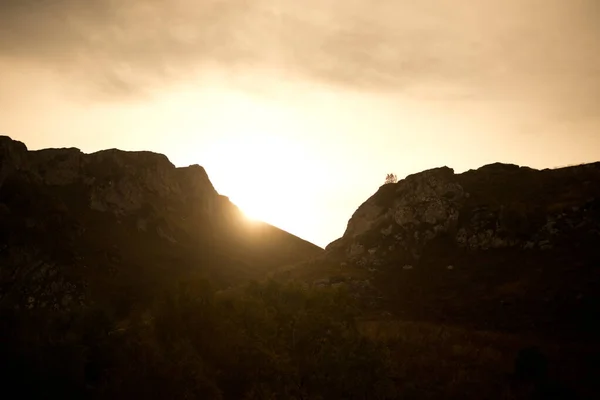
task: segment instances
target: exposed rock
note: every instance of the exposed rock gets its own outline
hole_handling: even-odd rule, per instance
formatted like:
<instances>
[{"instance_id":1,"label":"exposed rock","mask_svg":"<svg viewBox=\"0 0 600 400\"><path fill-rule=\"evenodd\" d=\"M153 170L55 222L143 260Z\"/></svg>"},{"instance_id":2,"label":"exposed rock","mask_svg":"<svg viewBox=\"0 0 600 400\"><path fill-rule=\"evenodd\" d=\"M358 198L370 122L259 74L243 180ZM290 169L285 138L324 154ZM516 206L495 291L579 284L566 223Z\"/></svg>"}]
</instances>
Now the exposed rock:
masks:
<instances>
[{"instance_id":1,"label":"exposed rock","mask_svg":"<svg viewBox=\"0 0 600 400\"><path fill-rule=\"evenodd\" d=\"M391 234L393 230L393 224L390 224L388 227L381 230L381 234L384 236L387 236Z\"/></svg>"},{"instance_id":2,"label":"exposed rock","mask_svg":"<svg viewBox=\"0 0 600 400\"><path fill-rule=\"evenodd\" d=\"M382 186L379 191L360 207L350 220L344 236L334 244L336 248L345 247L350 258L355 258L362 255L362 250L365 245L375 248L372 244L385 243L389 251L400 249L404 252L407 260L418 260L422 250L428 242L456 227L459 216L459 209L463 203L465 197L463 188L457 183L452 169L443 167L412 175L397 183ZM369 251L369 255L359 261L361 265L381 264L378 258L382 256L375 251ZM374 232L373 227L383 227Z\"/></svg>"},{"instance_id":3,"label":"exposed rock","mask_svg":"<svg viewBox=\"0 0 600 400\"><path fill-rule=\"evenodd\" d=\"M61 309L89 301L104 301L124 312L136 302L149 301L151 290L156 290L176 278L200 271L209 275L218 284L224 285L263 276L276 267L308 259L321 253L320 248L267 224L253 224L251 231L238 208L215 190L205 170L199 164L178 169L163 155L150 152L132 152L113 149L87 154L72 148L29 151L25 145L0 135L0 303L17 307L48 307Z\"/></svg>"},{"instance_id":4,"label":"exposed rock","mask_svg":"<svg viewBox=\"0 0 600 400\"><path fill-rule=\"evenodd\" d=\"M542 192L551 188L554 174L556 180L567 179L575 175L558 170L537 171L529 168L497 163L458 175L446 167L434 169L411 175L395 184L384 185L354 213L342 238L331 244L328 248L344 248L351 259L361 258L360 265L370 265L376 260L381 261L382 253L370 250L364 255L364 246L374 249L383 244L392 253L391 257L413 262L418 261L427 245L438 238L452 238L456 246L474 250L500 249L504 248L549 249L571 229L584 228L591 232L596 232L596 224L584 216L580 209L597 197L599 191L589 186L583 187L576 178L571 184L579 184L574 190L582 192L580 196L572 196L559 213L547 213L539 210L552 206L552 200L546 198L541 208L537 203L534 191ZM513 191L509 199L505 193L496 199L486 192L498 175L505 179L514 179L513 186L540 178L540 183L533 183L523 192ZM589 166L571 167L583 174L588 174L595 179L600 179L598 164Z\"/></svg>"},{"instance_id":5,"label":"exposed rock","mask_svg":"<svg viewBox=\"0 0 600 400\"><path fill-rule=\"evenodd\" d=\"M355 258L359 256L363 255L365 250L363 245L355 243L350 246L350 247L348 251L348 256L351 258Z\"/></svg>"},{"instance_id":6,"label":"exposed rock","mask_svg":"<svg viewBox=\"0 0 600 400\"><path fill-rule=\"evenodd\" d=\"M356 277L372 276L374 290L382 293L382 307L402 318L471 325L479 329L538 330L567 335L589 333L600 315L598 296L600 292L600 251L600 163L542 171L510 164L496 163L460 174L445 166L411 175L394 184L386 184L357 209L350 219L344 235L327 247L328 251L311 269L347 261L350 266L348 272L358 270Z\"/></svg>"}]
</instances>

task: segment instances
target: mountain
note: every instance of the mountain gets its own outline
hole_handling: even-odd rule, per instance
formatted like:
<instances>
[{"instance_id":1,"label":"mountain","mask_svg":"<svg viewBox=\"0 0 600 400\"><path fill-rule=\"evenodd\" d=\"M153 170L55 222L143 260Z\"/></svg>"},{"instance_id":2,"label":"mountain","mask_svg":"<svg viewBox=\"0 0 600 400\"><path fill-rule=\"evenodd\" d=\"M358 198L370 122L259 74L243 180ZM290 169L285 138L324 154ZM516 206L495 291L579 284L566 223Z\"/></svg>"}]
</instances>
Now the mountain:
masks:
<instances>
[{"instance_id":1,"label":"mountain","mask_svg":"<svg viewBox=\"0 0 600 400\"><path fill-rule=\"evenodd\" d=\"M27 150L25 144L0 136L0 395L26 398L145 399L436 399L598 399L600 351L597 344L600 290L600 163L541 171L513 165L494 164L460 174L447 167L428 170L380 187L350 218L345 234L324 250L267 224L249 222L227 198L216 192L202 167L175 168L163 154L109 150L86 155L76 149Z\"/></svg>"},{"instance_id":2,"label":"mountain","mask_svg":"<svg viewBox=\"0 0 600 400\"><path fill-rule=\"evenodd\" d=\"M32 309L41 308L66 309L81 304L102 303L124 315L137 304L149 301L158 290L173 281L200 273L222 287L262 277L277 266L298 262L321 253L322 249L268 224L249 222L228 198L217 193L204 169L197 165L177 169L164 155L147 152L128 152L115 149L86 154L74 148L29 151L24 144L0 135L0 305Z\"/></svg>"},{"instance_id":3,"label":"mountain","mask_svg":"<svg viewBox=\"0 0 600 400\"><path fill-rule=\"evenodd\" d=\"M287 279L299 279L317 286L345 286L362 299L370 312L385 313L389 318L460 326L476 329L522 333L533 332L579 339L600 334L597 322L600 313L600 163L542 170L497 163L459 174L446 166L411 175L396 183L385 184L355 211L350 219L343 237L328 245L325 253L315 259L279 271L276 276Z\"/></svg>"}]
</instances>

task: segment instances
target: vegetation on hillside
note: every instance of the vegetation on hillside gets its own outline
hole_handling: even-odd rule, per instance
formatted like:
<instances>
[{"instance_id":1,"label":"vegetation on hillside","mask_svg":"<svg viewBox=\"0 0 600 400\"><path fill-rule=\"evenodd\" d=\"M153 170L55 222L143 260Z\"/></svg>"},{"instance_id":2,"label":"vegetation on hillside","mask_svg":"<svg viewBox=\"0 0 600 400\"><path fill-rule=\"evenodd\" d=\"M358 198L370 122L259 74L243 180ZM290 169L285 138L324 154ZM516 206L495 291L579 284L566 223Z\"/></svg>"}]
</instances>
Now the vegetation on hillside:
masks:
<instances>
[{"instance_id":1,"label":"vegetation on hillside","mask_svg":"<svg viewBox=\"0 0 600 400\"><path fill-rule=\"evenodd\" d=\"M397 183L398 181L397 175L392 173L389 173L388 175L387 173L384 184Z\"/></svg>"},{"instance_id":2,"label":"vegetation on hillside","mask_svg":"<svg viewBox=\"0 0 600 400\"><path fill-rule=\"evenodd\" d=\"M12 393L19 393L26 398L109 398L184 399L191 398L214 399L334 399L383 399L395 397L389 352L384 345L361 336L355 325L352 302L343 291L321 290L306 290L299 286L283 286L275 283L251 284L227 293L216 293L207 281L200 280L177 285L164 292L149 309L139 310L126 320L115 320L110 311L90 308L61 312L25 310L3 311L1 333L2 385Z\"/></svg>"},{"instance_id":3,"label":"vegetation on hillside","mask_svg":"<svg viewBox=\"0 0 600 400\"><path fill-rule=\"evenodd\" d=\"M344 289L309 289L298 284L253 283L226 291L215 291L207 280L195 279L173 285L156 296L152 306L134 310L128 319L118 319L111 310L90 307L64 312L36 310L2 310L0 332L0 379L5 393L19 393L21 398L160 399L420 399L426 398L495 399L523 399L560 378L589 392L594 384L589 366L582 364L581 349L561 347L517 336L471 331L425 323L362 321L357 317L355 303ZM511 372L516 352L532 343L540 345L553 360L548 376L542 382L516 381Z\"/></svg>"},{"instance_id":4,"label":"vegetation on hillside","mask_svg":"<svg viewBox=\"0 0 600 400\"><path fill-rule=\"evenodd\" d=\"M357 216L365 230L358 236L346 235L325 251L266 224L244 224L226 199L218 197L212 211L206 214L202 197L184 204L168 190L159 198L144 196L128 198L152 200L127 216L90 209L89 198L97 189L82 178L68 185L49 184L40 178L46 171L17 170L1 182L0 195L0 391L24 398L147 399L513 399L544 398L575 398L571 387L585 398L599 398L600 352L597 343L599 304L597 293L599 283L597 242L599 209L596 165L550 172L496 164L455 176L449 168L438 171L435 179L421 179L403 188L393 173ZM518 240L519 246L500 248L489 246L460 247L452 230L424 242L416 257L410 252L432 227L423 211L419 227L398 212L397 199L408 195L410 210L438 210L456 195L454 188L466 193L456 223L470 229L471 238ZM451 186L431 198L427 188L450 179ZM247 283L252 279L263 279L265 275L288 282ZM145 182L133 180L133 187L144 193ZM199 269L212 280L191 277Z\"/></svg>"}]
</instances>

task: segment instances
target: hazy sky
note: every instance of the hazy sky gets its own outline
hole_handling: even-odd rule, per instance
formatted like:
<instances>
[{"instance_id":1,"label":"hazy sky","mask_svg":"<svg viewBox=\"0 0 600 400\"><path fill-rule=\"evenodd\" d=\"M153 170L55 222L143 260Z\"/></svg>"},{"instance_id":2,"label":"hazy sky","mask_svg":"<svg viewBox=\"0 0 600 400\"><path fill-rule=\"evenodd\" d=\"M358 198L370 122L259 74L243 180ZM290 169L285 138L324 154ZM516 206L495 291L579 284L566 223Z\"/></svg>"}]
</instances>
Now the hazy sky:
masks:
<instances>
[{"instance_id":1,"label":"hazy sky","mask_svg":"<svg viewBox=\"0 0 600 400\"><path fill-rule=\"evenodd\" d=\"M202 164L216 187L247 212L322 246L342 235L351 213L381 185L388 171L400 176L447 164L458 172L500 160L540 168L600 160L600 0L269 0L0 0L0 132L25 142L31 150L46 147L78 147L87 152L114 147L130 150L151 150L167 154L176 165Z\"/></svg>"}]
</instances>

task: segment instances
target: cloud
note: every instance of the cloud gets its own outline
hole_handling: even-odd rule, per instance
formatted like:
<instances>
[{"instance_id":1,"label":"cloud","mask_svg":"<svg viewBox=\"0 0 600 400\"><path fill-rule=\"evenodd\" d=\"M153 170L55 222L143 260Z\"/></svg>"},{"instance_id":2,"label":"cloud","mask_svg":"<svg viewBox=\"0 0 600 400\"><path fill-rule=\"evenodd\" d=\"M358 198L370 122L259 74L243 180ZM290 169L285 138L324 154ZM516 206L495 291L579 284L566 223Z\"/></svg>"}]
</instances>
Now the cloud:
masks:
<instances>
[{"instance_id":1,"label":"cloud","mask_svg":"<svg viewBox=\"0 0 600 400\"><path fill-rule=\"evenodd\" d=\"M234 73L254 68L268 68L291 79L308 79L354 89L378 91L402 91L416 98L447 101L519 101L542 104L549 109L580 117L594 115L600 94L600 7L596 0L481 0L476 2L464 0L303 0L219 0L86 0L0 0L0 58L22 60L42 65L78 82L91 90L118 97L139 95L152 88L188 78L208 69L217 68Z\"/></svg>"}]
</instances>

